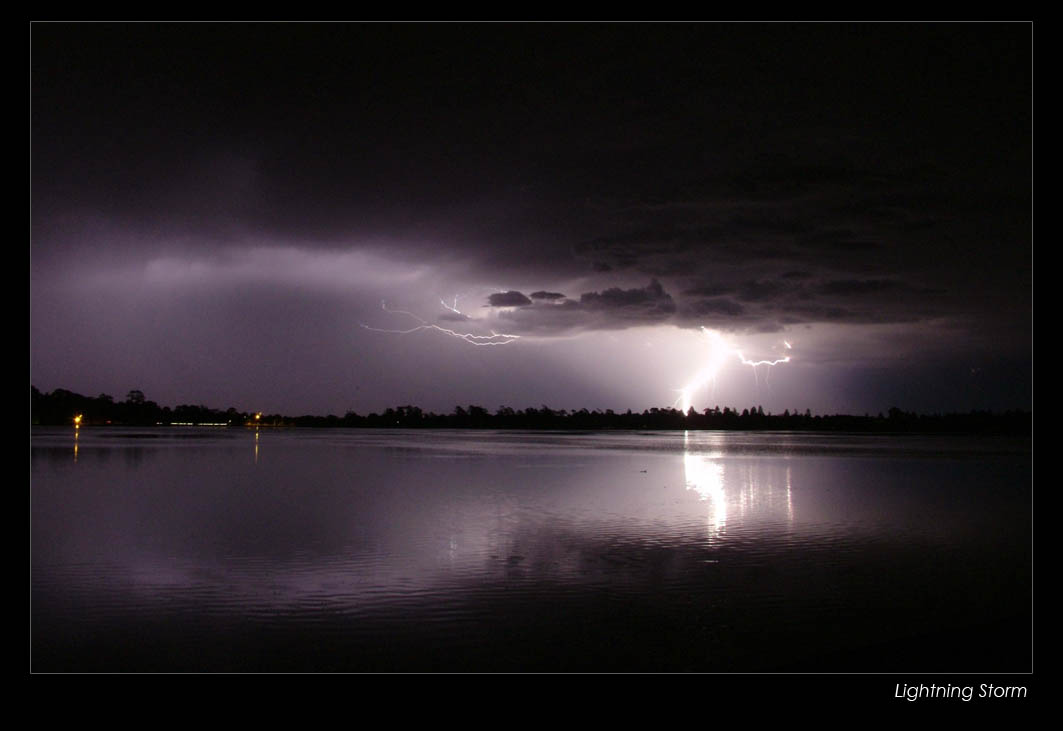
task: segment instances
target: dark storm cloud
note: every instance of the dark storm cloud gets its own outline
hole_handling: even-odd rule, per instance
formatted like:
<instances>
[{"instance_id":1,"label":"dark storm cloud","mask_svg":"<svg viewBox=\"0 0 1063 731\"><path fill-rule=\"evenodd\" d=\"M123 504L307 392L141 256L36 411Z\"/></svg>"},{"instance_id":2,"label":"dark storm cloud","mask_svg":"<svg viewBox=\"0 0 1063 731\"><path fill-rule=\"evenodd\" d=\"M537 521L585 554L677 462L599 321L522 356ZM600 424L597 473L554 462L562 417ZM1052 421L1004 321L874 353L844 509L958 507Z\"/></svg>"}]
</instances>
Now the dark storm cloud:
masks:
<instances>
[{"instance_id":1,"label":"dark storm cloud","mask_svg":"<svg viewBox=\"0 0 1063 731\"><path fill-rule=\"evenodd\" d=\"M587 330L614 330L669 322L677 310L674 300L657 280L652 280L646 287L625 289L617 287L583 293L578 300L540 300L533 305L502 313L501 317L514 325L517 331L541 336Z\"/></svg>"},{"instance_id":2,"label":"dark storm cloud","mask_svg":"<svg viewBox=\"0 0 1063 731\"><path fill-rule=\"evenodd\" d=\"M689 317L698 317L715 315L732 316L740 316L745 312L745 308L739 303L726 298L689 301L684 308L684 314Z\"/></svg>"},{"instance_id":3,"label":"dark storm cloud","mask_svg":"<svg viewBox=\"0 0 1063 731\"><path fill-rule=\"evenodd\" d=\"M790 320L834 322L844 317L859 322L899 322L953 316L967 311L988 291L998 300L1021 296L1025 280L1010 273L1028 270L1028 256L1021 243L1015 248L1000 247L1001 239L1022 242L1022 228L980 215L957 215L969 205L954 205L969 193L961 177L945 170L930 171L923 165L917 173L901 170L890 175L853 169L820 176L795 167L787 172L803 182L798 186L763 186L750 193L729 187L726 181L707 180L667 203L613 202L606 225L631 227L632 231L587 239L573 249L594 267L604 263L612 271L650 274L674 285L682 292L681 313L699 312L683 300L729 296L749 306L742 318L773 317L787 309ZM949 193L906 197L900 192L927 187ZM1005 198L994 205L1015 212L1014 202ZM993 274L993 263L1009 273L1004 279ZM854 311L846 305L859 296L863 306ZM957 277L957 266L973 274L973 278Z\"/></svg>"},{"instance_id":4,"label":"dark storm cloud","mask_svg":"<svg viewBox=\"0 0 1063 731\"><path fill-rule=\"evenodd\" d=\"M242 291L225 306L241 312L266 309L278 294L317 292L352 320L377 314L380 298L431 320L439 298L465 292L498 308L516 332L549 335L659 324L758 332L789 325L950 323L942 338L961 343L972 331L1027 355L1031 300L1031 37L1026 24L741 25L164 25L34 24L32 32L32 291L49 301L72 280L99 285L88 297L129 296L115 312L141 312L157 290L167 288L194 310L202 293ZM64 360L38 344L92 337L56 321L32 320L36 362ZM128 321L98 322L109 352L121 352ZM203 347L239 363L255 358L223 338ZM304 322L278 311L274 332L299 332ZM320 362L345 362L342 350L322 347Z\"/></svg>"},{"instance_id":5,"label":"dark storm cloud","mask_svg":"<svg viewBox=\"0 0 1063 731\"><path fill-rule=\"evenodd\" d=\"M488 304L492 307L522 307L532 304L532 300L520 292L511 290L506 292L491 294L488 298Z\"/></svg>"},{"instance_id":6,"label":"dark storm cloud","mask_svg":"<svg viewBox=\"0 0 1063 731\"><path fill-rule=\"evenodd\" d=\"M733 285L722 283L711 283L689 288L682 292L683 296L704 297L713 297L733 293L735 289Z\"/></svg>"},{"instance_id":7,"label":"dark storm cloud","mask_svg":"<svg viewBox=\"0 0 1063 731\"><path fill-rule=\"evenodd\" d=\"M608 287L615 275L657 277L684 301L730 295L743 302L780 302L773 283L803 271L809 297L828 307L836 293L820 285L837 279L897 280L916 288L933 288L935 278L957 279L960 305L986 279L997 299L1020 291L1028 276L1001 280L993 271L1029 269L1022 247L1000 241L1026 237L1028 170L1022 104L1030 94L1022 28L846 26L536 27L222 26L35 26L33 127L34 185L34 256L43 259L107 234L108 246L137 257L151 251L204 251L270 244L317 250L371 249L401 260L439 265L460 260L480 283L514 273L559 285L584 276L592 288ZM870 292L885 316L895 304L884 292ZM962 255L967 275L952 274L943 264ZM119 235L85 232L90 220ZM949 311L938 301L926 311Z\"/></svg>"},{"instance_id":8,"label":"dark storm cloud","mask_svg":"<svg viewBox=\"0 0 1063 731\"><path fill-rule=\"evenodd\" d=\"M605 311L619 313L626 319L657 319L675 312L675 304L671 296L665 292L659 281L653 280L644 288L626 289L610 288L601 292L588 292L581 295L580 302L581 307L588 310Z\"/></svg>"},{"instance_id":9,"label":"dark storm cloud","mask_svg":"<svg viewBox=\"0 0 1063 731\"><path fill-rule=\"evenodd\" d=\"M736 298L746 302L758 302L777 299L784 294L794 289L785 280L762 280L745 282L739 286Z\"/></svg>"},{"instance_id":10,"label":"dark storm cloud","mask_svg":"<svg viewBox=\"0 0 1063 731\"><path fill-rule=\"evenodd\" d=\"M858 296L872 293L891 292L902 292L910 289L906 284L890 280L833 280L821 284L818 289L822 293L830 295L845 295Z\"/></svg>"}]
</instances>

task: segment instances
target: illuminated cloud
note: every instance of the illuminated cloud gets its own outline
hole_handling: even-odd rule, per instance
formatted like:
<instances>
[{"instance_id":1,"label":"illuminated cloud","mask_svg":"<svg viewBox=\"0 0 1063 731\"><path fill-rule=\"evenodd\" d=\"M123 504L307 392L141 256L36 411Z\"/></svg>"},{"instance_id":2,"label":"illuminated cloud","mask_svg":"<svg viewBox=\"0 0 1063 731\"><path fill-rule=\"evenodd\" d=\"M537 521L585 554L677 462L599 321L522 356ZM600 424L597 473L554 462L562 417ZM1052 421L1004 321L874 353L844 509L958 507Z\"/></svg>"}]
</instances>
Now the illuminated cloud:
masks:
<instances>
[{"instance_id":1,"label":"illuminated cloud","mask_svg":"<svg viewBox=\"0 0 1063 731\"><path fill-rule=\"evenodd\" d=\"M159 256L149 259L143 266L143 282L152 287L199 288L238 284L271 284L290 287L311 287L331 289L342 289L369 284L397 287L410 286L430 273L427 266L388 258L372 252L355 248L340 251L291 246L229 248L212 257L206 257L192 252L182 255Z\"/></svg>"}]
</instances>

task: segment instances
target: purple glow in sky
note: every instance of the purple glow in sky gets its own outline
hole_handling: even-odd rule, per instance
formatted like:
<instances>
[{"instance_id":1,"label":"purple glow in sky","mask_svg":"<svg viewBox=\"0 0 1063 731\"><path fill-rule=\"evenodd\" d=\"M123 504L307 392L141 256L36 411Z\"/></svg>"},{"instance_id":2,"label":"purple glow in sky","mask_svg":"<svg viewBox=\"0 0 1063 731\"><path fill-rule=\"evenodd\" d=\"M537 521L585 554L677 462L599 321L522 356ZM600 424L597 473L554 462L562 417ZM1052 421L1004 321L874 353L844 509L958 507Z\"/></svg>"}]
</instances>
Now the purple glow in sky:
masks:
<instances>
[{"instance_id":1,"label":"purple glow in sky","mask_svg":"<svg viewBox=\"0 0 1063 731\"><path fill-rule=\"evenodd\" d=\"M39 388L121 396L134 387L161 404L194 403L291 414L366 412L406 403L448 412L456 404L636 409L667 405L714 358L701 327L721 333L750 360L776 359L783 340L793 345L786 367L753 370L735 359L716 368L714 391L703 391L692 404L861 413L901 408L928 411L1031 407L1031 29L1027 24L913 25L161 25L33 24L32 71L31 383ZM477 347L445 332L516 335L503 347Z\"/></svg>"}]
</instances>

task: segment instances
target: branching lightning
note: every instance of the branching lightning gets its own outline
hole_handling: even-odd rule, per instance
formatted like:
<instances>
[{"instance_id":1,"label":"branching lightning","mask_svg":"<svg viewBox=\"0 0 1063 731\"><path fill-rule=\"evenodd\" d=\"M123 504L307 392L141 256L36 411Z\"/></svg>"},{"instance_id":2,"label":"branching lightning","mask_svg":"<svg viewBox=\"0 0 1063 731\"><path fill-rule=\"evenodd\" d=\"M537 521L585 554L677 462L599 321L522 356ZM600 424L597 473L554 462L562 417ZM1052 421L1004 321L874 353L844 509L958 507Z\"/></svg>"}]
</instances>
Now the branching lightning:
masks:
<instances>
[{"instance_id":1,"label":"branching lightning","mask_svg":"<svg viewBox=\"0 0 1063 731\"><path fill-rule=\"evenodd\" d=\"M766 360L752 361L745 358L740 351L736 350L732 353L737 356L744 365L755 367L763 365L772 366L789 362L791 358L788 356L780 359L772 360Z\"/></svg>"},{"instance_id":2,"label":"branching lightning","mask_svg":"<svg viewBox=\"0 0 1063 731\"><path fill-rule=\"evenodd\" d=\"M446 309L456 314L464 316L464 313L457 309L458 297L459 296L455 295L453 305L448 305L444 300L440 300L441 305Z\"/></svg>"},{"instance_id":3,"label":"branching lightning","mask_svg":"<svg viewBox=\"0 0 1063 731\"><path fill-rule=\"evenodd\" d=\"M425 330L435 330L445 334L462 340L473 345L483 346L506 345L520 338L520 335L502 333L498 333L492 330L490 335L479 335L472 333L462 333L429 322L409 311L389 309L385 302L381 302L382 308L385 312L407 316L417 321L419 325L404 330L377 328L361 323L361 327L371 331L385 333L403 335ZM444 307L458 314L462 314L456 308L458 298L455 298L454 307L449 306L441 300Z\"/></svg>"},{"instance_id":4,"label":"branching lightning","mask_svg":"<svg viewBox=\"0 0 1063 731\"><path fill-rule=\"evenodd\" d=\"M746 358L741 351L731 345L718 333L702 327L702 331L710 340L712 344L707 365L697 372L692 380L682 388L678 390L679 395L673 405L680 408L685 412L691 408L693 395L711 381L715 387L716 376L727 360L731 357L736 357L742 364L752 367L756 379L758 366L764 366L771 367L790 362L791 359L789 355L773 360L751 360ZM788 350L792 349L791 344L786 341L782 342Z\"/></svg>"}]
</instances>

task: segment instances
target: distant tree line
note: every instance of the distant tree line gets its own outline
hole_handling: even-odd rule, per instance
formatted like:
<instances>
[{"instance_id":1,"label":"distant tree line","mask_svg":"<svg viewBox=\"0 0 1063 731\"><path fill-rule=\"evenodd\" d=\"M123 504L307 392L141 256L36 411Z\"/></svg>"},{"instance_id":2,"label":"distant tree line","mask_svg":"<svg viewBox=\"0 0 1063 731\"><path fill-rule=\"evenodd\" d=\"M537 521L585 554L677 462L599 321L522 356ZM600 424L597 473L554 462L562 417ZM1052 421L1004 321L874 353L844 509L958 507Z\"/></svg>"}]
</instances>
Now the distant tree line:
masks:
<instances>
[{"instance_id":1,"label":"distant tree line","mask_svg":"<svg viewBox=\"0 0 1063 731\"><path fill-rule=\"evenodd\" d=\"M556 430L617 429L677 430L686 429L725 430L793 430L871 432L969 433L1030 435L1033 415L1028 411L921 414L907 412L895 407L877 415L814 415L807 409L803 412L786 410L781 414L765 413L761 406L739 410L730 407L683 411L672 408L652 408L641 412L604 410L555 410L545 406L520 410L504 406L491 413L480 405L458 406L449 414L427 412L415 406L400 406L364 416L349 410L344 416L288 416L215 409L204 406L180 405L171 409L146 399L140 390L132 390L121 403L105 393L93 398L60 389L46 394L31 386L31 423L35 425L71 425L75 415L82 414L82 425L138 425L209 424L314 427L378 428L552 429Z\"/></svg>"},{"instance_id":2,"label":"distant tree line","mask_svg":"<svg viewBox=\"0 0 1063 731\"><path fill-rule=\"evenodd\" d=\"M131 390L124 401L116 401L111 395L101 394L96 397L88 397L60 388L46 395L31 385L31 420L33 425L52 425L71 424L75 415L82 414L82 425L168 425L177 423L242 425L249 422L255 416L230 408L224 411L203 406L181 405L174 408L160 406L153 401L147 400L140 390Z\"/></svg>"}]
</instances>

